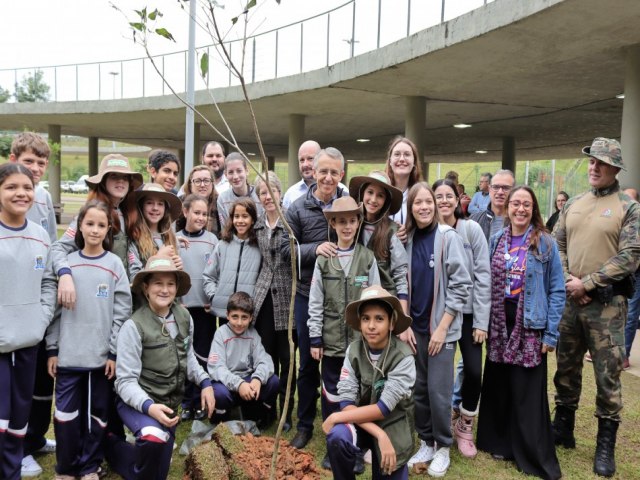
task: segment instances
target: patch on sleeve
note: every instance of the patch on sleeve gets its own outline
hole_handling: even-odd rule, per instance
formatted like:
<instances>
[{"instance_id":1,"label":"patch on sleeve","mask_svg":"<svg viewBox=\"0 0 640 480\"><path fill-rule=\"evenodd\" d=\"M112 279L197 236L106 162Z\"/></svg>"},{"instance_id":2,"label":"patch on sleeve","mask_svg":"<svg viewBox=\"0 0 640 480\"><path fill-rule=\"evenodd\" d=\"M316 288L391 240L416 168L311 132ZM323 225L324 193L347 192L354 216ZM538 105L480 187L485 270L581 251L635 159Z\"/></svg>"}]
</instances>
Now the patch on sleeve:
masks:
<instances>
[{"instance_id":1,"label":"patch on sleeve","mask_svg":"<svg viewBox=\"0 0 640 480\"><path fill-rule=\"evenodd\" d=\"M65 233L64 235L73 239L75 239L76 231L76 230L70 227L65 231Z\"/></svg>"},{"instance_id":2,"label":"patch on sleeve","mask_svg":"<svg viewBox=\"0 0 640 480\"><path fill-rule=\"evenodd\" d=\"M128 260L130 265L132 265L135 261L135 256L133 252L129 252L128 255Z\"/></svg>"},{"instance_id":3,"label":"patch on sleeve","mask_svg":"<svg viewBox=\"0 0 640 480\"><path fill-rule=\"evenodd\" d=\"M339 379L342 380L346 379L349 377L349 373L350 373L349 369L343 366L341 369L341 371Z\"/></svg>"},{"instance_id":4,"label":"patch on sleeve","mask_svg":"<svg viewBox=\"0 0 640 480\"><path fill-rule=\"evenodd\" d=\"M212 352L208 358L208 363L211 364L215 364L218 362L219 358L218 354L214 352L213 354Z\"/></svg>"}]
</instances>

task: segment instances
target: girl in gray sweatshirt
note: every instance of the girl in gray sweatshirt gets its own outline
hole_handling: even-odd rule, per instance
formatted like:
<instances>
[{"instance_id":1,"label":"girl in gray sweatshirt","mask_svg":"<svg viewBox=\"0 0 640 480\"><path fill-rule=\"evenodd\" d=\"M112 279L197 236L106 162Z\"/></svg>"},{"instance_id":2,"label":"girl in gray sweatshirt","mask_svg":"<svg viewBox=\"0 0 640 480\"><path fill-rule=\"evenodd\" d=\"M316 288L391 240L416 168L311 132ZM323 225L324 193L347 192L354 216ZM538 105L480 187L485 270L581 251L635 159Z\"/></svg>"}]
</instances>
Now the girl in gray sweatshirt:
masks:
<instances>
[{"instance_id":1,"label":"girl in gray sweatshirt","mask_svg":"<svg viewBox=\"0 0 640 480\"><path fill-rule=\"evenodd\" d=\"M76 283L77 301L74 309L59 308L46 334L49 374L56 379L54 427L57 442L56 457L56 473L61 476L80 477L97 473L103 459L102 442L106 430L111 393L109 382L115 375L116 345L117 335L122 324L131 314L131 295L127 276L120 258L109 251L112 241L109 208L106 204L92 199L84 205L79 213L75 241L79 250L68 255L68 263Z\"/></svg>"}]
</instances>

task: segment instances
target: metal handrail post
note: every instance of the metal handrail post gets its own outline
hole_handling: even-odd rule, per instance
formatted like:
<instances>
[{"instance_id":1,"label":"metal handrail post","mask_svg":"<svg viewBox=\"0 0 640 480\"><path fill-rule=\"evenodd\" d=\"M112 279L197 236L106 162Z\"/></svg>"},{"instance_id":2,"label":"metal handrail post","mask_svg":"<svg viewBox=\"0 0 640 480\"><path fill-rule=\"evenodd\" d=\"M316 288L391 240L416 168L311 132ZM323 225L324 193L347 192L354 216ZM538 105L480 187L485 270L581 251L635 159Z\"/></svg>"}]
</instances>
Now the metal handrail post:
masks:
<instances>
[{"instance_id":1,"label":"metal handrail post","mask_svg":"<svg viewBox=\"0 0 640 480\"><path fill-rule=\"evenodd\" d=\"M303 71L303 62L304 54L303 56L304 48L303 50L304 44L304 25L302 22L300 25L300 73L304 72Z\"/></svg>"},{"instance_id":2,"label":"metal handrail post","mask_svg":"<svg viewBox=\"0 0 640 480\"><path fill-rule=\"evenodd\" d=\"M252 56L252 83L255 83L255 72L256 52L256 39L254 36L252 44L253 49Z\"/></svg>"},{"instance_id":3,"label":"metal handrail post","mask_svg":"<svg viewBox=\"0 0 640 480\"><path fill-rule=\"evenodd\" d=\"M411 0L407 0L407 28L406 35L407 37L410 35L410 31L411 11Z\"/></svg>"},{"instance_id":4,"label":"metal handrail post","mask_svg":"<svg viewBox=\"0 0 640 480\"><path fill-rule=\"evenodd\" d=\"M354 1L352 5L353 5L352 16L352 25L351 46L351 51L350 56L352 59L354 55L355 39L355 30L356 6L356 2Z\"/></svg>"},{"instance_id":5,"label":"metal handrail post","mask_svg":"<svg viewBox=\"0 0 640 480\"><path fill-rule=\"evenodd\" d=\"M382 0L378 0L378 7L377 36L377 41L376 48L380 48L381 25L381 14Z\"/></svg>"},{"instance_id":6,"label":"metal handrail post","mask_svg":"<svg viewBox=\"0 0 640 480\"><path fill-rule=\"evenodd\" d=\"M326 62L326 66L329 66L330 46L330 12L327 16L327 45Z\"/></svg>"},{"instance_id":7,"label":"metal handrail post","mask_svg":"<svg viewBox=\"0 0 640 480\"><path fill-rule=\"evenodd\" d=\"M279 51L278 53L279 45L279 34L278 36L279 31L277 29L275 33L276 34L275 45L275 78L278 78L278 61Z\"/></svg>"}]
</instances>

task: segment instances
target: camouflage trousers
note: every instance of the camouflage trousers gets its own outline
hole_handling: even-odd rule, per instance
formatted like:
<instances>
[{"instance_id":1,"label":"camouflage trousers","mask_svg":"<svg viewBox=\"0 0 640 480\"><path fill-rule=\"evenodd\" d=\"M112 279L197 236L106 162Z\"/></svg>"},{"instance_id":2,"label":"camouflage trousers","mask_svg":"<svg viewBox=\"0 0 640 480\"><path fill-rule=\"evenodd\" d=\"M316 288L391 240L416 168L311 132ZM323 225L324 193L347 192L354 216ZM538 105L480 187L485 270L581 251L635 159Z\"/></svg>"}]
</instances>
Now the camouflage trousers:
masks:
<instances>
[{"instance_id":1,"label":"camouflage trousers","mask_svg":"<svg viewBox=\"0 0 640 480\"><path fill-rule=\"evenodd\" d=\"M620 375L624 358L624 328L627 316L627 301L624 296L618 295L613 297L611 303L605 305L595 300L584 306L579 306L571 299L567 299L565 309L559 325L559 336L557 348L557 369L554 380L556 390L555 403L574 410L578 408L582 385L582 371L584 354L589 351L592 359L597 390L596 397L596 416L619 422L622 403Z\"/></svg>"}]
</instances>

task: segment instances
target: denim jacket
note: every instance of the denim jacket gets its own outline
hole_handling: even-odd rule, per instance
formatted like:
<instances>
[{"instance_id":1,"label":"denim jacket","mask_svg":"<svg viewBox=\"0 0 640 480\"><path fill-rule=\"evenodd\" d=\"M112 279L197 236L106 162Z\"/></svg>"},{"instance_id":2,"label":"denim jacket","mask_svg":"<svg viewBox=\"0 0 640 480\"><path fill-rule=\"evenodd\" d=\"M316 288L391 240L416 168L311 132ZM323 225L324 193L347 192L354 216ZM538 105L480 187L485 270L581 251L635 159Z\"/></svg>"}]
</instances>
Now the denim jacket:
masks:
<instances>
[{"instance_id":1,"label":"denim jacket","mask_svg":"<svg viewBox=\"0 0 640 480\"><path fill-rule=\"evenodd\" d=\"M531 249L527 252L525 285L524 290L524 327L530 329L544 330L542 341L546 345L556 348L558 336L558 326L564 309L566 296L563 270L557 246L550 234L543 233L540 238L539 253L537 254ZM490 242L490 254L492 259L501 236L504 234L504 230L491 237Z\"/></svg>"}]
</instances>

